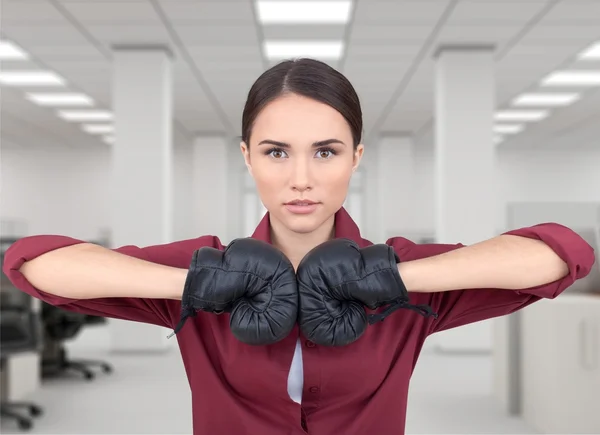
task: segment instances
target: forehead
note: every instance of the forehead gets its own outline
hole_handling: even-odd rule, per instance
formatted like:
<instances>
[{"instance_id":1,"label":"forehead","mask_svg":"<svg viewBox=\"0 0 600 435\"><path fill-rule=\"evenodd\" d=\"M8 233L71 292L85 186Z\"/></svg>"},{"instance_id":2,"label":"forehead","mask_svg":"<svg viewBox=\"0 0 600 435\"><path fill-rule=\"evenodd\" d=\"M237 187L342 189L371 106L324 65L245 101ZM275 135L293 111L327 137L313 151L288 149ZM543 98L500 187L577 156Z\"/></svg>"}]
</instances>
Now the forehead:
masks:
<instances>
[{"instance_id":1,"label":"forehead","mask_svg":"<svg viewBox=\"0 0 600 435\"><path fill-rule=\"evenodd\" d=\"M267 139L286 141L290 143L301 143L334 138L351 142L351 130L344 117L336 110L328 105L306 97L291 94L279 97L268 104L257 117L254 123L252 136L253 141Z\"/></svg>"}]
</instances>

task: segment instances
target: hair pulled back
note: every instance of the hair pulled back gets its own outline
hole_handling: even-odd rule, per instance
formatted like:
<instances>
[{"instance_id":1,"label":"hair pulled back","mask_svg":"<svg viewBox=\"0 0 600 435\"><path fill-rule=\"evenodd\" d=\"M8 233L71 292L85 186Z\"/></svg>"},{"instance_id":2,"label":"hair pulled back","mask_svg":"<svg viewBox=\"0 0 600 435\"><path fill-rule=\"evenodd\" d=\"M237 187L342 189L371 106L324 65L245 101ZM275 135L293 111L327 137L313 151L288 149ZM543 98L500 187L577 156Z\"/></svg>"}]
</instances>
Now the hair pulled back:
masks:
<instances>
[{"instance_id":1,"label":"hair pulled back","mask_svg":"<svg viewBox=\"0 0 600 435\"><path fill-rule=\"evenodd\" d=\"M272 67L259 76L249 91L242 115L242 139L249 147L252 128L256 118L266 105L275 99L286 94L295 94L310 98L328 105L338 111L345 119L349 125L353 138L353 145L356 149L361 140L363 125L361 105L355 89L344 75L325 63L317 60L306 58L291 60L286 60Z\"/></svg>"}]
</instances>

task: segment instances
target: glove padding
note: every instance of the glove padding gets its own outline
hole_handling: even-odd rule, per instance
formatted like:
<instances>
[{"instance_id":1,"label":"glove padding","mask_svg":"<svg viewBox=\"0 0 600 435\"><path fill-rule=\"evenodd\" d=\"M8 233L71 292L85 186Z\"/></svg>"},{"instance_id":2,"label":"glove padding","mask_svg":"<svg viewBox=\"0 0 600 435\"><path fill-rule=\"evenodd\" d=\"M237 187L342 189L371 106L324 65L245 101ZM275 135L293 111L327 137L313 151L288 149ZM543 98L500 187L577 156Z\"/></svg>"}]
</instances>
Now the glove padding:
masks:
<instances>
[{"instance_id":1,"label":"glove padding","mask_svg":"<svg viewBox=\"0 0 600 435\"><path fill-rule=\"evenodd\" d=\"M187 318L195 316L198 310L218 314L225 312L230 313L230 327L233 334L239 341L252 345L264 345L278 342L289 334L297 322L298 302L297 280L293 266L281 251L267 243L249 238L241 238L231 242L224 251L209 247L204 247L194 252L186 280L182 298L182 314L180 322L175 329L174 335L180 330Z\"/></svg>"},{"instance_id":2,"label":"glove padding","mask_svg":"<svg viewBox=\"0 0 600 435\"><path fill-rule=\"evenodd\" d=\"M383 244L372 245L361 249L354 241L346 239L334 239L317 246L306 255L298 266L297 275L300 295L299 324L301 331L310 340L322 346L344 346L356 341L366 331L367 325L380 321L399 308L408 308L426 315L436 316L427 305L409 305L409 296L398 270L399 259L391 246ZM372 310L390 304L384 312L367 316L365 310L365 306Z\"/></svg>"}]
</instances>

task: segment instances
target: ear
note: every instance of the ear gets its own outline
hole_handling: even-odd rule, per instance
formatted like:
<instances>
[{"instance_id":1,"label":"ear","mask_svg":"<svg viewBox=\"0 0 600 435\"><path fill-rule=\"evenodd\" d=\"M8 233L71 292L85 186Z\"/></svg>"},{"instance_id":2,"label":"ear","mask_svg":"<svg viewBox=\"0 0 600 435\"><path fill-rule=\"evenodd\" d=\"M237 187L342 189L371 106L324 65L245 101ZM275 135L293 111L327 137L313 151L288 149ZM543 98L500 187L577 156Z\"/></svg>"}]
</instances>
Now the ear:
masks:
<instances>
[{"instance_id":1,"label":"ear","mask_svg":"<svg viewBox=\"0 0 600 435\"><path fill-rule=\"evenodd\" d=\"M250 174L251 176L252 174L252 168L250 158L250 153L248 145L244 142L242 141L240 144L240 149L242 153L244 160L246 166Z\"/></svg>"},{"instance_id":2,"label":"ear","mask_svg":"<svg viewBox=\"0 0 600 435\"><path fill-rule=\"evenodd\" d=\"M359 144L356 149L354 153L354 158L353 169L352 167L353 173L359 167L364 151L364 146L363 144Z\"/></svg>"}]
</instances>

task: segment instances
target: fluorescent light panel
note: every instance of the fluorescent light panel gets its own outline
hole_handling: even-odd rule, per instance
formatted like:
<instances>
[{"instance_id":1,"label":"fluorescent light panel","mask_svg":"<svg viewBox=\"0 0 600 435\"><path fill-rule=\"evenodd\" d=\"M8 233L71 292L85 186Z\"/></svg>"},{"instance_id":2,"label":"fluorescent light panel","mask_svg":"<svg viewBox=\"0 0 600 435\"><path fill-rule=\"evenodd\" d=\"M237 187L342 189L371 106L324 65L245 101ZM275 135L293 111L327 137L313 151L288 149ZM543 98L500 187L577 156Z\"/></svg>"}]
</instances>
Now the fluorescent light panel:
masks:
<instances>
[{"instance_id":1,"label":"fluorescent light panel","mask_svg":"<svg viewBox=\"0 0 600 435\"><path fill-rule=\"evenodd\" d=\"M522 131L524 127L520 124L498 124L493 126L493 131L494 133L503 134L514 134L518 133Z\"/></svg>"},{"instance_id":2,"label":"fluorescent light panel","mask_svg":"<svg viewBox=\"0 0 600 435\"><path fill-rule=\"evenodd\" d=\"M86 132L90 134L106 134L113 133L114 131L114 126L110 124L84 124L81 128Z\"/></svg>"},{"instance_id":3,"label":"fluorescent light panel","mask_svg":"<svg viewBox=\"0 0 600 435\"><path fill-rule=\"evenodd\" d=\"M344 24L348 22L350 18L351 6L351 1L259 1L256 3L258 21L262 24Z\"/></svg>"},{"instance_id":4,"label":"fluorescent light panel","mask_svg":"<svg viewBox=\"0 0 600 435\"><path fill-rule=\"evenodd\" d=\"M0 74L0 84L11 86L62 86L66 83L63 78L52 72L36 71L2 71Z\"/></svg>"},{"instance_id":5,"label":"fluorescent light panel","mask_svg":"<svg viewBox=\"0 0 600 435\"><path fill-rule=\"evenodd\" d=\"M576 93L526 93L528 94L523 94L517 97L512 101L512 105L517 106L535 106L539 107L544 106L548 107L565 106L571 104L580 99L580 95Z\"/></svg>"},{"instance_id":6,"label":"fluorescent light panel","mask_svg":"<svg viewBox=\"0 0 600 435\"><path fill-rule=\"evenodd\" d=\"M542 85L549 86L596 86L600 85L600 71L582 71L568 70L566 71L561 71L552 73L544 78L542 81Z\"/></svg>"},{"instance_id":7,"label":"fluorescent light panel","mask_svg":"<svg viewBox=\"0 0 600 435\"><path fill-rule=\"evenodd\" d=\"M113 114L107 111L79 110L81 111L73 110L63 110L58 112L58 116L68 121L104 121L113 119Z\"/></svg>"},{"instance_id":8,"label":"fluorescent light panel","mask_svg":"<svg viewBox=\"0 0 600 435\"><path fill-rule=\"evenodd\" d=\"M0 41L0 60L25 60L29 58L29 55L23 50L15 44L8 41Z\"/></svg>"},{"instance_id":9,"label":"fluorescent light panel","mask_svg":"<svg viewBox=\"0 0 600 435\"><path fill-rule=\"evenodd\" d=\"M91 98L84 94L72 93L28 93L26 96L27 99L41 106L91 106L95 103Z\"/></svg>"},{"instance_id":10,"label":"fluorescent light panel","mask_svg":"<svg viewBox=\"0 0 600 435\"><path fill-rule=\"evenodd\" d=\"M507 110L503 111L499 111L494 114L494 119L498 121L538 121L543 119L547 117L549 112L546 110Z\"/></svg>"},{"instance_id":11,"label":"fluorescent light panel","mask_svg":"<svg viewBox=\"0 0 600 435\"><path fill-rule=\"evenodd\" d=\"M596 59L600 60L600 42L598 42L589 47L581 53L580 52L579 59L582 60L592 60Z\"/></svg>"},{"instance_id":12,"label":"fluorescent light panel","mask_svg":"<svg viewBox=\"0 0 600 435\"><path fill-rule=\"evenodd\" d=\"M343 52L343 43L340 41L330 42L306 41L302 42L284 41L266 41L264 47L267 58L271 60L278 60L290 58L309 57L324 60L330 60L339 59Z\"/></svg>"}]
</instances>

